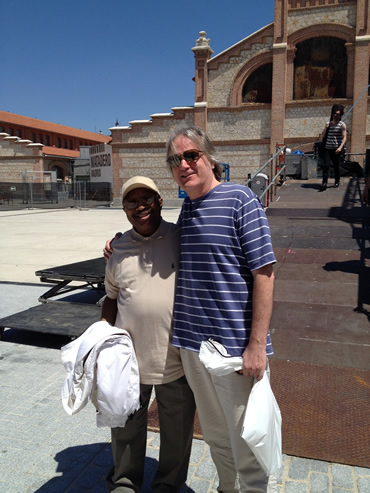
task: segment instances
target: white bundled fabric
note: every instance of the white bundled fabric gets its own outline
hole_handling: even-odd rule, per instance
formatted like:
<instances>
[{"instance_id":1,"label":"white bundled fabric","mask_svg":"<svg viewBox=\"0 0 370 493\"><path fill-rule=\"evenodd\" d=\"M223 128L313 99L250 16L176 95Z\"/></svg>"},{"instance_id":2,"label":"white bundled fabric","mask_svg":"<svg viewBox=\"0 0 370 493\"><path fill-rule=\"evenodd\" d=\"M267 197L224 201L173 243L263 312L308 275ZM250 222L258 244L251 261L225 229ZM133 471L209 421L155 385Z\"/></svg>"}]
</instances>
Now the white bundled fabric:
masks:
<instances>
[{"instance_id":1,"label":"white bundled fabric","mask_svg":"<svg viewBox=\"0 0 370 493\"><path fill-rule=\"evenodd\" d=\"M124 427L128 417L140 408L140 385L139 372L136 357L131 338L127 331L112 326L107 322L101 321L93 324L78 338L61 349L61 359L67 373L61 392L63 407L69 415L77 414L91 400L97 411L97 427Z\"/></svg>"},{"instance_id":2,"label":"white bundled fabric","mask_svg":"<svg viewBox=\"0 0 370 493\"><path fill-rule=\"evenodd\" d=\"M209 340L202 341L199 356L200 360L205 366L210 373L216 376L222 376L232 372L237 371L243 368L243 362L242 357L233 357L228 354L227 351L223 345L212 339L207 339Z\"/></svg>"},{"instance_id":3,"label":"white bundled fabric","mask_svg":"<svg viewBox=\"0 0 370 493\"><path fill-rule=\"evenodd\" d=\"M254 384L250 394L245 414L241 436L246 442L253 452L256 458L265 471L267 475L271 475L278 471L282 465L282 447L281 426L282 420L280 410L271 388L266 370L262 379Z\"/></svg>"},{"instance_id":4,"label":"white bundled fabric","mask_svg":"<svg viewBox=\"0 0 370 493\"><path fill-rule=\"evenodd\" d=\"M265 371L262 379L254 384L250 393L245 413L241 436L246 442L254 454L256 458L267 475L271 475L278 471L282 464L282 449L281 426L282 420L280 410L271 388L267 372ZM202 342L200 349L199 357L202 362L210 373L216 376L222 376L232 372L242 369L243 365L242 357L233 357L228 354L224 346L216 341L210 339Z\"/></svg>"}]
</instances>

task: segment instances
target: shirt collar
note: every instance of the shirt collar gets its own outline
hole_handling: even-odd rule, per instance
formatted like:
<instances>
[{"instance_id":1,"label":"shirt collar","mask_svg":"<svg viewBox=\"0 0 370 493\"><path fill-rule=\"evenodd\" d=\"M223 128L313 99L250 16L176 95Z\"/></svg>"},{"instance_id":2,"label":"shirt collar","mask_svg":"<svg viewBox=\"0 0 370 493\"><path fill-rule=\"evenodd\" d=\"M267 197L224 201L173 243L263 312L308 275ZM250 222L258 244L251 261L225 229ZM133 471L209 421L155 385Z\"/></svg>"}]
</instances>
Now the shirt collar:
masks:
<instances>
[{"instance_id":1,"label":"shirt collar","mask_svg":"<svg viewBox=\"0 0 370 493\"><path fill-rule=\"evenodd\" d=\"M168 224L162 217L161 220L159 227L157 229L151 236L147 237L140 234L133 228L131 230L131 238L135 241L145 241L149 239L159 239L164 237L168 229Z\"/></svg>"}]
</instances>

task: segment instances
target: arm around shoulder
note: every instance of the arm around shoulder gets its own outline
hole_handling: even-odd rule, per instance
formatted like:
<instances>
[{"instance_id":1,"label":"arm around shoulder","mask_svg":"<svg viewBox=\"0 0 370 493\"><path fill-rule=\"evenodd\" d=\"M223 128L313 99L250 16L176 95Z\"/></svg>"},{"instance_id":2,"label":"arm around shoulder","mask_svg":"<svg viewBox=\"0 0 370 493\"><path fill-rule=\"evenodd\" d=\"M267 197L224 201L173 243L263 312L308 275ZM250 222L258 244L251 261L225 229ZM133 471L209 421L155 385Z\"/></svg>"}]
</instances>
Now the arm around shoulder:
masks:
<instances>
[{"instance_id":1,"label":"arm around shoulder","mask_svg":"<svg viewBox=\"0 0 370 493\"><path fill-rule=\"evenodd\" d=\"M116 318L118 309L117 299L113 299L106 296L102 305L101 318L103 321L107 321L110 325L115 325Z\"/></svg>"}]
</instances>

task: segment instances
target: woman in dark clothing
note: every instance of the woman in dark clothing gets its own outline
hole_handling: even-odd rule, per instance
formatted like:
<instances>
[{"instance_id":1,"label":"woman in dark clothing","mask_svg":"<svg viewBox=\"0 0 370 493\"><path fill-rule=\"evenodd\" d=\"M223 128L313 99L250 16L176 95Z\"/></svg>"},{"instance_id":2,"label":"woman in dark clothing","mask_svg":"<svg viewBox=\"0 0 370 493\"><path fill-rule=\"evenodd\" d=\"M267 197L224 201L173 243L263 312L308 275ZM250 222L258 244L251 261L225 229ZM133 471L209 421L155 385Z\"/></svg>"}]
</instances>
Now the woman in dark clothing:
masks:
<instances>
[{"instance_id":1,"label":"woman in dark clothing","mask_svg":"<svg viewBox=\"0 0 370 493\"><path fill-rule=\"evenodd\" d=\"M341 119L344 112L344 106L335 103L332 108L330 121L326 125L321 136L321 140L325 142L323 173L323 179L320 191L326 191L330 165L334 166L335 182L334 187L339 187L340 181L340 171L339 166L341 157L344 150L347 137L346 124Z\"/></svg>"}]
</instances>

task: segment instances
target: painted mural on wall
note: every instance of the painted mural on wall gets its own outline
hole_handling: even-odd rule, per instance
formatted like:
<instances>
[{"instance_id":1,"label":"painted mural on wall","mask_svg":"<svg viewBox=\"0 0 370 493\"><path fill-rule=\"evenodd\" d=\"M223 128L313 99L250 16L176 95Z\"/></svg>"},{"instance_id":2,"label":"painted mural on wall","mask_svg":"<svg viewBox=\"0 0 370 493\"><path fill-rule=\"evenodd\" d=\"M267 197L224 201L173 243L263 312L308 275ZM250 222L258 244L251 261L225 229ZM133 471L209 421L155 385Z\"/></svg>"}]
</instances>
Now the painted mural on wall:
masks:
<instances>
[{"instance_id":1,"label":"painted mural on wall","mask_svg":"<svg viewBox=\"0 0 370 493\"><path fill-rule=\"evenodd\" d=\"M344 41L336 38L326 37L320 37L307 40L298 44L294 64L294 100L333 98L346 98L346 90L347 56Z\"/></svg>"}]
</instances>

